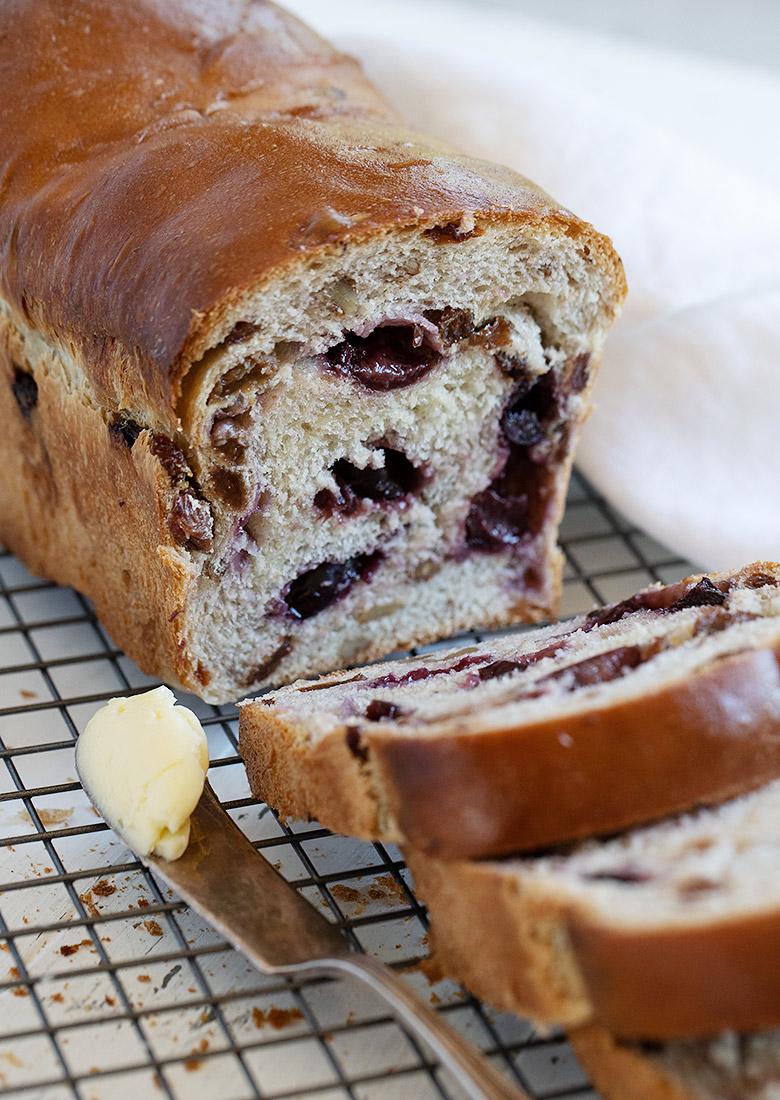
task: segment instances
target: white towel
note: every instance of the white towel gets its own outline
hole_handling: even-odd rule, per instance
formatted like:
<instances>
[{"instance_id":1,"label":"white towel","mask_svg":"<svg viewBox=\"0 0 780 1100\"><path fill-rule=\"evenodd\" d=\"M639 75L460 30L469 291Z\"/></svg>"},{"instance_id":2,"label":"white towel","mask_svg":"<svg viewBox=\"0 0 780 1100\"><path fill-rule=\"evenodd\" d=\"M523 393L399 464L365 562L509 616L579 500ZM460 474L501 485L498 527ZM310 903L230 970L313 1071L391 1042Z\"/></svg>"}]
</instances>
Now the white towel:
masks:
<instances>
[{"instance_id":1,"label":"white towel","mask_svg":"<svg viewBox=\"0 0 780 1100\"><path fill-rule=\"evenodd\" d=\"M634 44L616 38L542 24L486 7L359 0L289 0L290 7L364 62L371 76L410 120L475 155L506 163L536 180L562 202L612 236L626 267L630 298L609 340L594 397L595 408L578 452L578 465L631 520L684 556L708 568L726 568L762 558L780 557L780 318L780 77L741 67Z\"/></svg>"}]
</instances>

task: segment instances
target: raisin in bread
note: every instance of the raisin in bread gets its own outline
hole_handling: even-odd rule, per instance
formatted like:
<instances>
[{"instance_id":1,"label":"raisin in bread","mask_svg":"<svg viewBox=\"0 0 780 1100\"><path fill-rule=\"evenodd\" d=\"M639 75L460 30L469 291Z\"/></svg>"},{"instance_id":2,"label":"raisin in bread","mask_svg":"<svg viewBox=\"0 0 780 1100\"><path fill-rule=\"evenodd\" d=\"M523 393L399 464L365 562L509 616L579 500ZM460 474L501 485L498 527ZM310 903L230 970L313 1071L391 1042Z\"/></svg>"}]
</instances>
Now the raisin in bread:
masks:
<instances>
[{"instance_id":1,"label":"raisin in bread","mask_svg":"<svg viewBox=\"0 0 780 1100\"><path fill-rule=\"evenodd\" d=\"M740 570L644 590L628 600L554 626L514 633L446 653L440 652L298 683L241 706L240 745L254 794L289 816L314 816L332 829L368 838L407 843L443 857L480 856L532 848L614 829L744 792L780 774L780 565L760 563Z\"/></svg>"},{"instance_id":2,"label":"raisin in bread","mask_svg":"<svg viewBox=\"0 0 780 1100\"><path fill-rule=\"evenodd\" d=\"M662 1043L621 1041L599 1027L586 1027L573 1032L569 1037L580 1061L589 1074L604 1100L777 1100L780 1095L780 1030L743 1034L729 1031L708 1039L679 1040Z\"/></svg>"},{"instance_id":3,"label":"raisin in bread","mask_svg":"<svg viewBox=\"0 0 780 1100\"><path fill-rule=\"evenodd\" d=\"M780 779L736 799L613 836L534 856L480 861L436 859L409 848L406 853L420 899L430 907L435 954L445 973L460 980L482 998L535 1020L569 1027L594 1022L623 1037L654 1039L707 1036L729 1028L745 1032L780 1026Z\"/></svg>"},{"instance_id":4,"label":"raisin in bread","mask_svg":"<svg viewBox=\"0 0 780 1100\"><path fill-rule=\"evenodd\" d=\"M266 0L145 0L131 5L115 0L14 0L0 44L4 89L0 142L4 185L0 207L0 410L3 466L0 535L31 569L86 592L112 636L145 670L215 701L231 700L253 688L376 656L471 625L540 619L556 607L561 566L555 539L572 457L603 341L625 293L622 269L609 241L512 171L466 158L406 128L350 60Z\"/></svg>"}]
</instances>

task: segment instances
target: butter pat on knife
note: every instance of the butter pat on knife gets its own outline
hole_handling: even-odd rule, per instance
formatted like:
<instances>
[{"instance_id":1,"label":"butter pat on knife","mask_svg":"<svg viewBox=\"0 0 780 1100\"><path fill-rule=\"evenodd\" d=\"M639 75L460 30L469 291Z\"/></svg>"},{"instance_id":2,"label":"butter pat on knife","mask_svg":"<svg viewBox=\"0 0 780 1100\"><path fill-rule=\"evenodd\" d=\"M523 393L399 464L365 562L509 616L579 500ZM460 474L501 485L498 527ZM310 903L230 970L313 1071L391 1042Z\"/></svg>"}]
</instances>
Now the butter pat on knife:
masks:
<instances>
[{"instance_id":1,"label":"butter pat on knife","mask_svg":"<svg viewBox=\"0 0 780 1100\"><path fill-rule=\"evenodd\" d=\"M206 735L197 717L187 708L176 704L175 695L167 688L162 686L137 696L112 699L92 717L78 740L76 751L76 768L87 794L109 824L115 827L139 855L156 854L168 860L178 859L187 847L190 830L190 817L202 794L209 762Z\"/></svg>"}]
</instances>

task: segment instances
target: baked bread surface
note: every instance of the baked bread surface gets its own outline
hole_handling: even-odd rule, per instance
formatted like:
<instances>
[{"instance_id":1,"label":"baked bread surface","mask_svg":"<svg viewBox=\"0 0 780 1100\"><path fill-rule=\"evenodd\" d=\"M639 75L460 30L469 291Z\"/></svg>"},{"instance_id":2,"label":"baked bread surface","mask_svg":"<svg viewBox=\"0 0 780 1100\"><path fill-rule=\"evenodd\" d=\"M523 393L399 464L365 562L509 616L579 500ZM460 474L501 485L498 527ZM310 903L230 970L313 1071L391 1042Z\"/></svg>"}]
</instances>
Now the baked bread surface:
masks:
<instances>
[{"instance_id":1,"label":"baked bread surface","mask_svg":"<svg viewBox=\"0 0 780 1100\"><path fill-rule=\"evenodd\" d=\"M615 266L607 241L509 169L462 157L406 128L363 75L360 66L274 4L247 0L151 0L129 5L119 0L14 0L5 7L2 56L5 77L0 139L8 172L0 217L3 289L11 307L39 331L78 347L97 397L114 398L126 387L170 415L189 367L243 318L242 306L280 266L302 266L302 253L337 250L340 242L399 227L461 220L469 212L526 225L537 221L576 236L582 234Z\"/></svg>"},{"instance_id":2,"label":"baked bread surface","mask_svg":"<svg viewBox=\"0 0 780 1100\"><path fill-rule=\"evenodd\" d=\"M438 861L410 848L405 851L419 897L430 910L435 955L447 974L463 982L479 996L517 1014L570 1027L594 1023L621 1037L657 1040L713 1036L728 1029L746 1033L777 1027L780 1021L780 855L776 823L780 802L780 781L776 781L732 801L616 835L528 858L497 861Z\"/></svg>"},{"instance_id":3,"label":"baked bread surface","mask_svg":"<svg viewBox=\"0 0 780 1100\"><path fill-rule=\"evenodd\" d=\"M555 609L560 567L554 540L571 459L605 334L626 291L620 263L607 240L510 170L471 160L406 129L350 59L269 2L12 0L4 7L0 57L5 82L0 127L4 187L0 209L0 359L6 380L0 413L6 450L1 536L30 568L85 591L117 642L148 671L223 702L263 683L362 659L470 624L539 618ZM508 451L499 423L523 386L549 371L556 390L544 420L547 472L538 476L534 546L515 532L481 530L493 520L477 515L476 551L464 565L463 530L470 502L491 489ZM320 489L335 494L333 471L340 460L352 471L379 470L385 459L414 467L397 507L363 496L357 521L311 503ZM393 328L404 347L409 378L365 386L339 359L367 341L395 348ZM283 591L323 563L341 601L309 622L290 622ZM444 568L416 609L411 597L443 563ZM503 486L514 516L521 491Z\"/></svg>"},{"instance_id":4,"label":"baked bread surface","mask_svg":"<svg viewBox=\"0 0 780 1100\"><path fill-rule=\"evenodd\" d=\"M439 651L290 685L240 708L240 745L254 794L287 815L316 818L336 831L413 846L445 859L492 855L537 848L610 831L740 794L780 775L780 565L759 562L736 571L648 588L628 599L555 626L511 633L452 651Z\"/></svg>"}]
</instances>

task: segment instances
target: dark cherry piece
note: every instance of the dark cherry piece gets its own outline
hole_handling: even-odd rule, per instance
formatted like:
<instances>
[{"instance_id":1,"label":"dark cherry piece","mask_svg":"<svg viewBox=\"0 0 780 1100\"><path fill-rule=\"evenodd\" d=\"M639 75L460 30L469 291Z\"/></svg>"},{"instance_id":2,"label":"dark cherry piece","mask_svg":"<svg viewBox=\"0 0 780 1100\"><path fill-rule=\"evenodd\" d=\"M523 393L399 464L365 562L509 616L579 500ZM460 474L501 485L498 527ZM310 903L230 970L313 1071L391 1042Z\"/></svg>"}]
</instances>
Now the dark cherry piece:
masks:
<instances>
[{"instance_id":1,"label":"dark cherry piece","mask_svg":"<svg viewBox=\"0 0 780 1100\"><path fill-rule=\"evenodd\" d=\"M510 659L499 660L486 665L478 671L480 681L503 677L515 671L522 671L545 658L558 655L568 647L569 642L564 639L560 639L550 645L540 650L525 654L516 660Z\"/></svg>"},{"instance_id":2,"label":"dark cherry piece","mask_svg":"<svg viewBox=\"0 0 780 1100\"><path fill-rule=\"evenodd\" d=\"M572 393L580 393L585 387L589 377L590 353L582 353L575 358L570 378L569 386Z\"/></svg>"},{"instance_id":3,"label":"dark cherry piece","mask_svg":"<svg viewBox=\"0 0 780 1100\"><path fill-rule=\"evenodd\" d=\"M352 515L358 509L361 498L379 502L392 502L401 500L420 489L425 481L424 475L416 469L403 452L383 447L384 465L377 468L368 467L361 469L344 459L339 460L332 468L337 487L336 493L329 489L322 489L314 497L315 506L328 516L337 511L344 515Z\"/></svg>"},{"instance_id":4,"label":"dark cherry piece","mask_svg":"<svg viewBox=\"0 0 780 1100\"><path fill-rule=\"evenodd\" d=\"M646 647L635 645L618 647L612 650L592 656L557 670L536 681L535 687L565 678L569 682L571 690L609 682L617 679L629 670L637 667L653 654L646 652Z\"/></svg>"},{"instance_id":5,"label":"dark cherry piece","mask_svg":"<svg viewBox=\"0 0 780 1100\"><path fill-rule=\"evenodd\" d=\"M725 603L727 597L709 578L704 577L684 595L670 606L669 611L678 611L693 607L708 606L719 606Z\"/></svg>"},{"instance_id":6,"label":"dark cherry piece","mask_svg":"<svg viewBox=\"0 0 780 1100\"><path fill-rule=\"evenodd\" d=\"M502 416L501 426L508 453L503 469L487 488L473 498L466 522L466 543L470 549L497 553L527 541L541 528L551 484L551 470L545 462L537 461L531 448L547 436L549 426L560 416L552 377L550 371L536 381L522 374L518 377L508 404Z\"/></svg>"},{"instance_id":7,"label":"dark cherry piece","mask_svg":"<svg viewBox=\"0 0 780 1100\"><path fill-rule=\"evenodd\" d=\"M434 669L424 666L418 667L400 675L394 673L390 673L366 682L365 687L370 690L389 687L403 686L415 682L423 681L440 675L460 672L472 666L481 664L487 658L479 655L470 655L462 658L453 665L446 665Z\"/></svg>"},{"instance_id":8,"label":"dark cherry piece","mask_svg":"<svg viewBox=\"0 0 780 1100\"><path fill-rule=\"evenodd\" d=\"M680 583L647 590L634 595L618 603L593 610L588 616L580 629L584 632L589 632L596 627L617 622L629 615L639 611L654 611L663 613L674 610L680 610L681 600L687 598L694 589L690 590L686 595L675 601L674 596L680 589ZM725 596L721 599L715 597L710 601L714 604L724 603ZM699 604L689 603L684 606L696 606ZM702 603L709 602L705 596ZM714 590L721 596L719 589Z\"/></svg>"},{"instance_id":9,"label":"dark cherry piece","mask_svg":"<svg viewBox=\"0 0 780 1100\"><path fill-rule=\"evenodd\" d=\"M444 672L451 672L449 668L433 670L426 667L418 667L400 675L390 673L365 683L368 689L404 686L415 682L427 680Z\"/></svg>"},{"instance_id":10,"label":"dark cherry piece","mask_svg":"<svg viewBox=\"0 0 780 1100\"><path fill-rule=\"evenodd\" d=\"M466 523L466 537L468 546L473 549L495 552L518 544L528 532L528 498L526 494L508 495L503 492L501 486L494 483L494 487L484 490L473 499Z\"/></svg>"},{"instance_id":11,"label":"dark cherry piece","mask_svg":"<svg viewBox=\"0 0 780 1100\"><path fill-rule=\"evenodd\" d=\"M112 419L108 425L109 436L113 441L131 449L133 445L143 429L141 425L129 417L124 416L120 414Z\"/></svg>"},{"instance_id":12,"label":"dark cherry piece","mask_svg":"<svg viewBox=\"0 0 780 1100\"><path fill-rule=\"evenodd\" d=\"M324 488L318 491L314 497L314 506L328 518L337 512L344 516L351 516L356 512L359 506L359 499L349 486L338 484L336 493L330 489Z\"/></svg>"},{"instance_id":13,"label":"dark cherry piece","mask_svg":"<svg viewBox=\"0 0 780 1100\"><path fill-rule=\"evenodd\" d=\"M674 612L693 607L708 606L721 606L727 601L727 595L705 576L701 581L676 600L671 599L679 589L679 585L670 585L634 595L616 604L595 610L589 614L581 628L583 632L588 632L597 627L617 622L629 615L642 610L664 612Z\"/></svg>"},{"instance_id":14,"label":"dark cherry piece","mask_svg":"<svg viewBox=\"0 0 780 1100\"><path fill-rule=\"evenodd\" d=\"M369 580L382 558L379 552L369 554L356 556L344 562L326 562L301 574L288 587L283 598L293 616L299 619L308 619L332 604L345 595L357 580Z\"/></svg>"},{"instance_id":15,"label":"dark cherry piece","mask_svg":"<svg viewBox=\"0 0 780 1100\"><path fill-rule=\"evenodd\" d=\"M478 674L479 680L483 682L488 680L502 677L516 671L525 669L529 666L522 661L510 660L499 660L485 666L479 670Z\"/></svg>"},{"instance_id":16,"label":"dark cherry piece","mask_svg":"<svg viewBox=\"0 0 780 1100\"><path fill-rule=\"evenodd\" d=\"M377 326L368 336L360 337L353 333L347 333L344 340L324 354L328 368L340 374L352 377L370 391L384 392L409 386L427 374L442 356L430 343L430 335L418 325L394 325Z\"/></svg>"},{"instance_id":17,"label":"dark cherry piece","mask_svg":"<svg viewBox=\"0 0 780 1100\"><path fill-rule=\"evenodd\" d=\"M38 386L32 374L14 365L14 379L11 384L11 388L18 407L25 420L30 421L32 412L38 404Z\"/></svg>"},{"instance_id":18,"label":"dark cherry piece","mask_svg":"<svg viewBox=\"0 0 780 1100\"><path fill-rule=\"evenodd\" d=\"M502 418L502 427L506 438L511 443L523 446L530 446L542 440L545 436L545 431L536 413L529 409L511 409Z\"/></svg>"},{"instance_id":19,"label":"dark cherry piece","mask_svg":"<svg viewBox=\"0 0 780 1100\"><path fill-rule=\"evenodd\" d=\"M388 448L383 448L384 465L377 468L368 467L361 469L343 459L338 461L333 468L337 480L351 488L357 496L377 501L396 501L419 489L423 485L424 477L401 451Z\"/></svg>"},{"instance_id":20,"label":"dark cherry piece","mask_svg":"<svg viewBox=\"0 0 780 1100\"><path fill-rule=\"evenodd\" d=\"M441 226L434 226L424 231L423 235L433 240L436 244L457 243L480 235L481 231L475 228L469 231L463 232L456 223L449 223Z\"/></svg>"},{"instance_id":21,"label":"dark cherry piece","mask_svg":"<svg viewBox=\"0 0 780 1100\"><path fill-rule=\"evenodd\" d=\"M393 720L406 713L404 709L396 704L383 700L374 700L366 707L365 716L369 721L379 721L384 719Z\"/></svg>"},{"instance_id":22,"label":"dark cherry piece","mask_svg":"<svg viewBox=\"0 0 780 1100\"><path fill-rule=\"evenodd\" d=\"M627 616L641 610L666 610L668 606L663 603L662 595L665 590L661 589L635 595L613 605L598 609L588 614L580 630L586 633L598 627L618 622Z\"/></svg>"}]
</instances>

